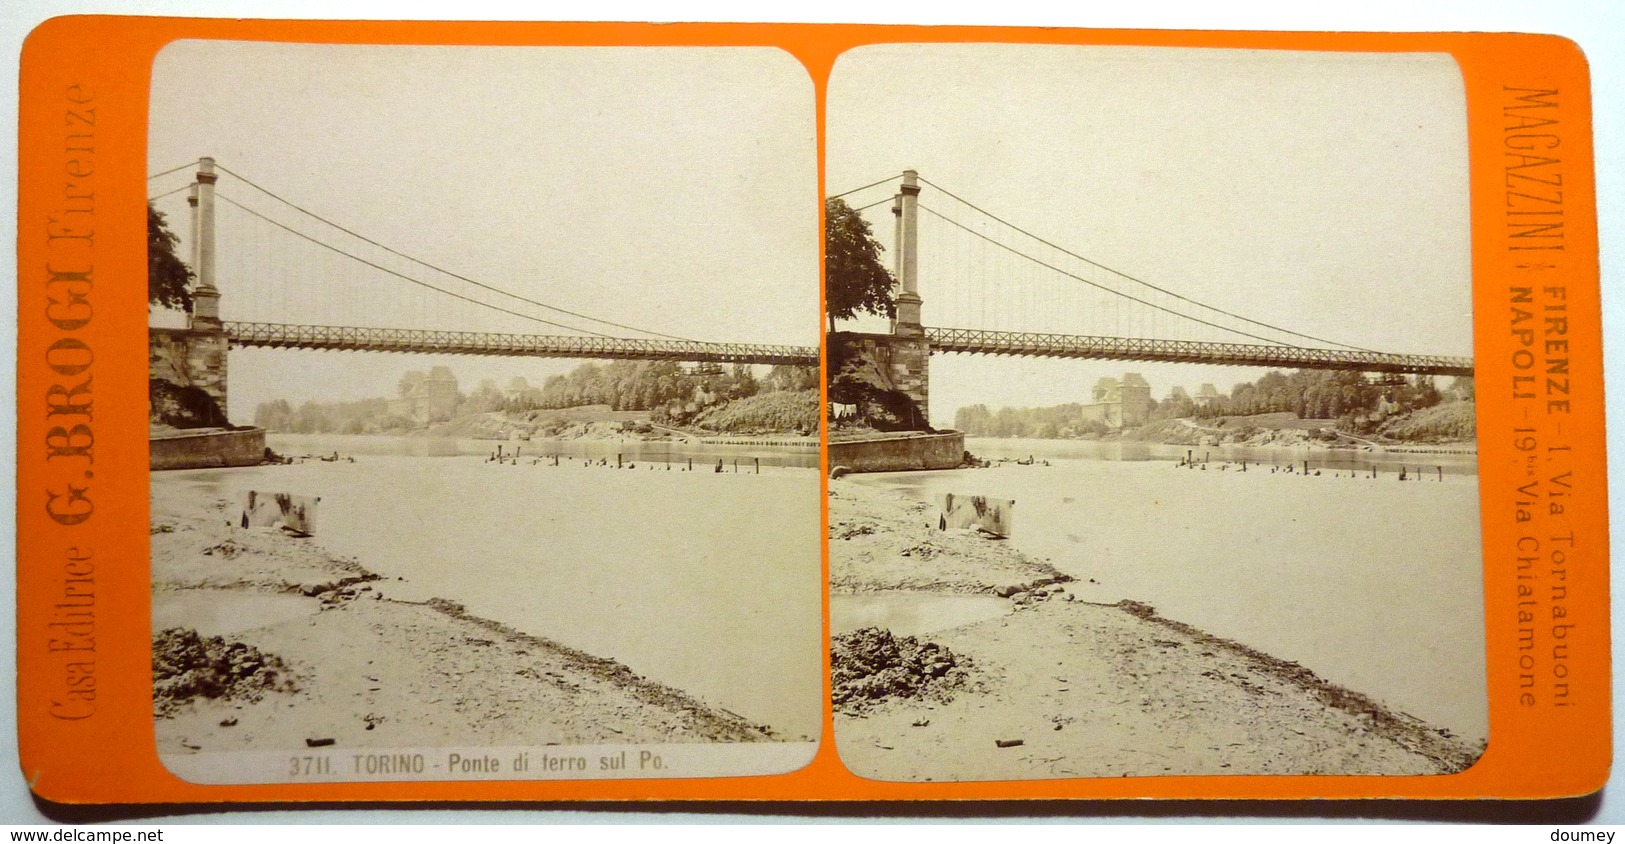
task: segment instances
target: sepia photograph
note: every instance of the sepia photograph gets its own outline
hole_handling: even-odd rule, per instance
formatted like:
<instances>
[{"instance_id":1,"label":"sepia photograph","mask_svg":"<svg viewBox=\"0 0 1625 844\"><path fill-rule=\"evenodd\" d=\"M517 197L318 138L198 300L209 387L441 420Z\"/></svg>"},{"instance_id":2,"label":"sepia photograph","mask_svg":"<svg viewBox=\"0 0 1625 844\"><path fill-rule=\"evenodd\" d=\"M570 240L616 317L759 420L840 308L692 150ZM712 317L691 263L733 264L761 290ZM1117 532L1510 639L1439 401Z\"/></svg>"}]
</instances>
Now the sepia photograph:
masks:
<instances>
[{"instance_id":1,"label":"sepia photograph","mask_svg":"<svg viewBox=\"0 0 1625 844\"><path fill-rule=\"evenodd\" d=\"M190 40L167 45L152 67L148 194L153 714L158 756L180 778L203 783L717 777L789 773L812 760L821 727L822 665L817 154L813 83L794 57L772 48L386 46Z\"/></svg>"},{"instance_id":2,"label":"sepia photograph","mask_svg":"<svg viewBox=\"0 0 1625 844\"><path fill-rule=\"evenodd\" d=\"M1489 744L1474 387L1466 104L1462 74L1450 55L968 43L871 45L840 55L829 82L825 209L832 693L836 747L845 766L866 779L913 782L1206 775L1440 775L1468 769Z\"/></svg>"}]
</instances>

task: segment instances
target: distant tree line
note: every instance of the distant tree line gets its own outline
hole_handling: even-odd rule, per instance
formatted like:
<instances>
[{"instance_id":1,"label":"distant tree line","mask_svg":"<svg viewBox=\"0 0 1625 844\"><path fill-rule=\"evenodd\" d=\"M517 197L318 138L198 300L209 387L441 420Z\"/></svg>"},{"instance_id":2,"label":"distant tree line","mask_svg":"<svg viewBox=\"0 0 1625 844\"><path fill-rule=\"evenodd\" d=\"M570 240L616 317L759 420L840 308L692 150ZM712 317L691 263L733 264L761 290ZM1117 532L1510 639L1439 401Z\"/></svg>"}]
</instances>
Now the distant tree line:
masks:
<instances>
[{"instance_id":1,"label":"distant tree line","mask_svg":"<svg viewBox=\"0 0 1625 844\"><path fill-rule=\"evenodd\" d=\"M416 424L413 420L399 416L391 416L388 411L388 400L383 398L370 398L356 401L322 403L307 401L295 408L285 398L262 403L256 406L253 424L270 432L310 434L330 433L351 434L376 433L408 430Z\"/></svg>"},{"instance_id":2,"label":"distant tree line","mask_svg":"<svg viewBox=\"0 0 1625 844\"><path fill-rule=\"evenodd\" d=\"M585 363L566 375L549 377L531 405L508 409L555 409L603 404L615 410L651 411L654 421L677 425L687 424L710 407L765 393L817 389L818 371L815 367L775 366L764 376L758 379L750 365L735 364L730 367L700 364L686 371L682 365L671 361L615 361L605 364Z\"/></svg>"},{"instance_id":3,"label":"distant tree line","mask_svg":"<svg viewBox=\"0 0 1625 844\"><path fill-rule=\"evenodd\" d=\"M1018 408L1004 407L992 412L986 405L978 404L960 408L956 413L954 428L970 436L986 437L1061 438L1076 438L1091 434L1102 434L1111 429L1101 421L1083 419L1083 404L1069 403L1052 407L1036 408Z\"/></svg>"},{"instance_id":4,"label":"distant tree line","mask_svg":"<svg viewBox=\"0 0 1625 844\"><path fill-rule=\"evenodd\" d=\"M1438 389L1432 376L1414 376L1389 383L1372 383L1360 372L1316 370L1299 370L1289 373L1273 371L1254 381L1235 384L1230 393L1200 403L1181 391L1162 400L1149 410L1150 421L1185 418L1207 418L1289 412L1302 419L1335 419L1337 428L1354 433L1374 432L1386 419L1455 400L1471 401L1474 394L1472 378L1457 376L1444 391ZM995 412L981 404L960 408L955 415L955 428L973 436L1004 437L1071 438L1107 432L1108 427L1099 421L1083 419L1083 404L1071 403L1041 408L1001 408Z\"/></svg>"},{"instance_id":5,"label":"distant tree line","mask_svg":"<svg viewBox=\"0 0 1625 844\"><path fill-rule=\"evenodd\" d=\"M1152 418L1207 418L1289 412L1302 419L1335 419L1339 429L1358 433L1372 431L1388 417L1436 406L1447 398L1472 398L1472 378L1463 376L1455 378L1444 393L1437 388L1433 375L1400 376L1389 382L1373 383L1361 372L1337 370L1298 370L1288 373L1273 371L1254 381L1235 384L1230 394L1200 405L1185 397L1165 399L1153 412Z\"/></svg>"},{"instance_id":6,"label":"distant tree line","mask_svg":"<svg viewBox=\"0 0 1625 844\"><path fill-rule=\"evenodd\" d=\"M551 377L539 388L532 388L522 379L514 379L505 390L492 379L484 379L470 394L456 393L446 420L493 412L518 413L541 409L557 409L604 404L615 410L650 411L654 421L678 425L687 424L709 408L762 393L816 390L819 372L814 367L776 366L759 379L749 365L720 366L704 364L686 371L680 363L661 361L614 361L606 364L584 363L567 374ZM422 427L422 422L391 411L388 398L373 398L341 402L307 402L295 407L283 398L257 405L253 424L274 432L359 434L404 431ZM428 377L420 372L407 372L397 384L397 394L405 399Z\"/></svg>"}]
</instances>

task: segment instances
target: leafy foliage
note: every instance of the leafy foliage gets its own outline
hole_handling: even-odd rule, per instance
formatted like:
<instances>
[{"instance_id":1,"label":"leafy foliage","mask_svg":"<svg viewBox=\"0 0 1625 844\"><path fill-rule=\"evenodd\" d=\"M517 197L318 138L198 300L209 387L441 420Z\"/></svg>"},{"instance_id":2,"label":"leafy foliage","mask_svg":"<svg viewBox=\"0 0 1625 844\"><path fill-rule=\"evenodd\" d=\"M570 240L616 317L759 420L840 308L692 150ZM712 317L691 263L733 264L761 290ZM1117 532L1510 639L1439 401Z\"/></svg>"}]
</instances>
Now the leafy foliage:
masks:
<instances>
[{"instance_id":1,"label":"leafy foliage","mask_svg":"<svg viewBox=\"0 0 1625 844\"><path fill-rule=\"evenodd\" d=\"M307 434L322 433L358 434L407 429L415 425L414 421L401 417L388 415L388 400L379 397L348 402L320 403L308 400L295 409L287 400L279 399L256 406L253 424L270 432Z\"/></svg>"},{"instance_id":2,"label":"leafy foliage","mask_svg":"<svg viewBox=\"0 0 1625 844\"><path fill-rule=\"evenodd\" d=\"M879 257L883 247L873 238L869 223L841 199L832 198L826 201L825 218L826 237L825 252L825 303L832 333L835 319L851 319L862 313L888 317L896 316L892 292L893 278Z\"/></svg>"},{"instance_id":3,"label":"leafy foliage","mask_svg":"<svg viewBox=\"0 0 1625 844\"><path fill-rule=\"evenodd\" d=\"M1466 408L1465 426L1459 411L1417 423L1422 426L1394 436L1404 439L1471 439L1471 401L1457 400L1472 395L1471 379L1459 379L1443 394L1430 376L1417 376L1384 384L1371 383L1363 373L1347 371L1299 370L1290 373L1270 372L1255 381L1235 384L1228 395L1220 394L1203 403L1183 393L1167 396L1153 407L1145 434L1161 439L1166 432L1188 433L1175 426L1162 431L1154 426L1167 420L1232 418L1285 413L1302 420L1335 420L1334 428L1359 435L1376 431L1389 419L1440 405L1463 404ZM1070 438L1106 432L1104 424L1082 420L1082 404L1067 404L1044 408L1001 408L995 412L980 404L958 409L954 427L972 436Z\"/></svg>"},{"instance_id":4,"label":"leafy foliage","mask_svg":"<svg viewBox=\"0 0 1625 844\"><path fill-rule=\"evenodd\" d=\"M1454 401L1393 417L1385 421L1378 430L1379 434L1387 438L1409 442L1458 442L1471 440L1476 437L1476 415L1473 403L1466 401Z\"/></svg>"},{"instance_id":5,"label":"leafy foliage","mask_svg":"<svg viewBox=\"0 0 1625 844\"><path fill-rule=\"evenodd\" d=\"M1102 421L1083 418L1083 406L1077 402L1044 408L1001 408L996 412L981 404L961 408L956 412L954 428L969 436L986 437L1060 438L1075 438L1106 433L1111 429Z\"/></svg>"},{"instance_id":6,"label":"leafy foliage","mask_svg":"<svg viewBox=\"0 0 1625 844\"><path fill-rule=\"evenodd\" d=\"M819 395L817 390L803 390L791 392L785 391L766 393L713 406L699 413L691 423L696 427L731 433L794 431L807 434L817 431L819 422Z\"/></svg>"},{"instance_id":7,"label":"leafy foliage","mask_svg":"<svg viewBox=\"0 0 1625 844\"><path fill-rule=\"evenodd\" d=\"M194 276L193 272L178 256L175 251L179 239L167 227L164 215L148 203L148 239L149 303L154 306L191 312L192 302L189 288Z\"/></svg>"},{"instance_id":8,"label":"leafy foliage","mask_svg":"<svg viewBox=\"0 0 1625 844\"><path fill-rule=\"evenodd\" d=\"M177 428L231 427L217 403L207 392L195 386L182 386L163 379L149 379L149 423Z\"/></svg>"},{"instance_id":9,"label":"leafy foliage","mask_svg":"<svg viewBox=\"0 0 1625 844\"><path fill-rule=\"evenodd\" d=\"M828 335L827 350L829 374L829 400L838 403L856 405L858 419L865 425L878 431L931 431L926 415L904 391L888 388L876 362L866 355L850 333L838 332Z\"/></svg>"},{"instance_id":10,"label":"leafy foliage","mask_svg":"<svg viewBox=\"0 0 1625 844\"><path fill-rule=\"evenodd\" d=\"M504 390L493 379L484 379L469 395L457 394L448 418L429 421L453 421L495 412L529 420L532 411L601 406L607 411L649 411L653 421L681 425L689 424L709 409L761 394L786 393L792 395L814 390L809 408L790 411L788 399L731 417L722 430L817 430L816 390L819 371L813 367L779 366L759 380L751 366L700 366L687 371L679 363L663 361L614 361L607 364L584 363L567 374L551 377L538 389L523 380L515 377ZM283 399L262 403L255 410L255 424L273 432L314 433L374 433L415 429L422 423L392 412L387 398L372 398L343 402L306 402L296 408ZM427 378L422 372L407 372L396 383L396 395L406 397ZM767 425L769 418L783 424Z\"/></svg>"}]
</instances>

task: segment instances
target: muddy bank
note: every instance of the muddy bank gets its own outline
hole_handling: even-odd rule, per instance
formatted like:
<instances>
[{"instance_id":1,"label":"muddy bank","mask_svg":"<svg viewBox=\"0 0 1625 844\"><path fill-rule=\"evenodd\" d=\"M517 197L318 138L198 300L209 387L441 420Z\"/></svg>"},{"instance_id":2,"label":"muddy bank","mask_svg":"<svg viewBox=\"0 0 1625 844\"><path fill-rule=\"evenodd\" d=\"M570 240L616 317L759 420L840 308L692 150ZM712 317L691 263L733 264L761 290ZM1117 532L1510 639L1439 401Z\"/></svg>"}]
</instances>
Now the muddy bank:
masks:
<instances>
[{"instance_id":1,"label":"muddy bank","mask_svg":"<svg viewBox=\"0 0 1625 844\"><path fill-rule=\"evenodd\" d=\"M890 491L843 481L832 481L830 488L830 580L834 593L897 590L992 594L1072 579L1047 563L1019 553L1006 541L968 530L936 530L937 515L935 505L906 499Z\"/></svg>"},{"instance_id":2,"label":"muddy bank","mask_svg":"<svg viewBox=\"0 0 1625 844\"><path fill-rule=\"evenodd\" d=\"M226 515L231 506L194 488L155 488L152 525L155 670L160 668L155 724L159 753L301 749L311 746L379 748L436 745L544 745L775 741L771 729L715 707L679 690L640 676L624 665L475 616L448 600L407 600L410 584L379 578L354 561L330 555L313 538L289 536L271 529L233 529Z\"/></svg>"},{"instance_id":3,"label":"muddy bank","mask_svg":"<svg viewBox=\"0 0 1625 844\"><path fill-rule=\"evenodd\" d=\"M390 599L421 602L437 596L462 603L474 615L617 661L638 673L792 737L816 737L821 723L822 678L820 484L814 471L775 467L716 473L696 459L694 472L638 457L618 471L612 450L607 467L576 460L495 463L476 457L363 456L356 461L159 476L155 487L199 488L212 497L238 501L250 490L285 491L321 497L315 541L335 558L352 558L383 577Z\"/></svg>"},{"instance_id":4,"label":"muddy bank","mask_svg":"<svg viewBox=\"0 0 1625 844\"><path fill-rule=\"evenodd\" d=\"M1483 748L1317 676L1313 671L1162 616L1144 603L1090 603L1073 592L1080 584L1048 584L1016 591L1003 616L919 635L920 642L954 655L966 676L947 694L914 694L908 684L895 684L902 692L839 707L835 719L837 746L844 763L863 776L889 780L936 781L1201 774L1312 774L1409 775L1450 773L1469 767ZM1047 566L1002 543L973 537L938 537L939 552L927 558L899 553L923 542L930 510L889 491L833 482L831 506L831 567L836 595L898 589L932 592L990 591L1030 575L1037 581ZM903 547L882 554L886 535ZM836 652L837 673L853 665Z\"/></svg>"},{"instance_id":5,"label":"muddy bank","mask_svg":"<svg viewBox=\"0 0 1625 844\"><path fill-rule=\"evenodd\" d=\"M832 648L832 700L836 711L854 715L886 700L901 699L950 701L954 692L965 686L970 677L971 661L935 643L908 636L895 636L888 630L870 627L834 637Z\"/></svg>"}]
</instances>

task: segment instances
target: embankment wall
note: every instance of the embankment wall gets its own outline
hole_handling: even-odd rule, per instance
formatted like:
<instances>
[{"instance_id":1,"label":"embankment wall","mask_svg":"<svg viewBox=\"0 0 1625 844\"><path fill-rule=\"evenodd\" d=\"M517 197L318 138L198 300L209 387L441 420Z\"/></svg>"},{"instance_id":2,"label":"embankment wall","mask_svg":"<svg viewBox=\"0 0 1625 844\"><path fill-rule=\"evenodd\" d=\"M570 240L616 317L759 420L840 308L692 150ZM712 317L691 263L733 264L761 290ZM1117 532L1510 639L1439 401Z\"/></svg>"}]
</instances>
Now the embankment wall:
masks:
<instances>
[{"instance_id":1,"label":"embankment wall","mask_svg":"<svg viewBox=\"0 0 1625 844\"><path fill-rule=\"evenodd\" d=\"M150 470L158 470L256 465L263 461L265 448L265 431L259 427L232 431L215 430L192 433L182 433L152 438L150 442Z\"/></svg>"},{"instance_id":2,"label":"embankment wall","mask_svg":"<svg viewBox=\"0 0 1625 844\"><path fill-rule=\"evenodd\" d=\"M843 466L854 472L896 471L955 468L962 463L964 451L964 433L955 431L934 434L829 443L828 450L830 467Z\"/></svg>"},{"instance_id":3,"label":"embankment wall","mask_svg":"<svg viewBox=\"0 0 1625 844\"><path fill-rule=\"evenodd\" d=\"M227 359L228 343L224 331L184 328L149 328L149 377L178 385L199 387L215 400L222 414L227 413Z\"/></svg>"}]
</instances>

